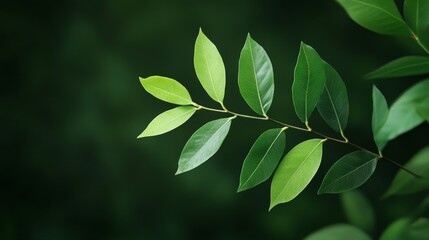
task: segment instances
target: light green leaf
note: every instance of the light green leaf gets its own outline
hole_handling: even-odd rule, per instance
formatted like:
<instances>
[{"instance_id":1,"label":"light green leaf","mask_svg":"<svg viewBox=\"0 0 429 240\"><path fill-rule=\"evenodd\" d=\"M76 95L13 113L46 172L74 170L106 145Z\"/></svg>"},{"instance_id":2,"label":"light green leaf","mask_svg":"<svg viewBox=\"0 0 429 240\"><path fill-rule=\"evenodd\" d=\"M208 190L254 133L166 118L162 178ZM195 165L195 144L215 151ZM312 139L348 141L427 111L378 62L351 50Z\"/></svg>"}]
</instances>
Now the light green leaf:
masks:
<instances>
[{"instance_id":1,"label":"light green leaf","mask_svg":"<svg viewBox=\"0 0 429 240\"><path fill-rule=\"evenodd\" d=\"M139 138L154 136L163 134L172 130L180 126L188 120L195 112L197 108L190 106L180 106L173 109L167 111L159 115L151 121L147 127L138 137Z\"/></svg>"},{"instance_id":2,"label":"light green leaf","mask_svg":"<svg viewBox=\"0 0 429 240\"><path fill-rule=\"evenodd\" d=\"M319 194L326 193L338 193L347 191L358 187L367 181L372 174L375 170L377 163L377 158L369 153L361 151L357 151L348 154L344 156L333 165L329 170L325 176L318 192Z\"/></svg>"},{"instance_id":3,"label":"light green leaf","mask_svg":"<svg viewBox=\"0 0 429 240\"><path fill-rule=\"evenodd\" d=\"M421 124L424 120L418 113L414 103L421 101L428 96L429 90L429 78L416 84L404 92L392 105L385 123L379 132L377 136L380 142L385 142L389 141Z\"/></svg>"},{"instance_id":4,"label":"light green leaf","mask_svg":"<svg viewBox=\"0 0 429 240\"><path fill-rule=\"evenodd\" d=\"M386 139L382 136L380 136L380 132L386 121L389 113L388 106L384 96L378 89L376 86L373 86L372 96L373 100L372 126L372 129L375 142L380 152L381 152L388 140Z\"/></svg>"},{"instance_id":5,"label":"light green leaf","mask_svg":"<svg viewBox=\"0 0 429 240\"><path fill-rule=\"evenodd\" d=\"M391 35L410 36L410 33L395 4L394 0L337 0L347 12L350 17L357 23L363 27L367 29L375 32L381 34Z\"/></svg>"},{"instance_id":6,"label":"light green leaf","mask_svg":"<svg viewBox=\"0 0 429 240\"><path fill-rule=\"evenodd\" d=\"M429 121L429 96L425 98L421 101L415 103L417 104L415 105L417 112L421 117L427 121Z\"/></svg>"},{"instance_id":7,"label":"light green leaf","mask_svg":"<svg viewBox=\"0 0 429 240\"><path fill-rule=\"evenodd\" d=\"M409 162L405 164L405 167L414 172L425 178L421 179L415 177L404 171L400 170L396 175L384 197L395 195L402 195L414 193L425 190L429 190L429 166L428 162L429 156L429 146L424 148L414 155Z\"/></svg>"},{"instance_id":8,"label":"light green leaf","mask_svg":"<svg viewBox=\"0 0 429 240\"><path fill-rule=\"evenodd\" d=\"M345 240L343 239L352 240L371 240L371 238L366 234L359 229L351 225L347 224L336 224L321 229L311 234L305 238L303 239L306 240Z\"/></svg>"},{"instance_id":9,"label":"light green leaf","mask_svg":"<svg viewBox=\"0 0 429 240\"><path fill-rule=\"evenodd\" d=\"M246 42L241 52L239 63L239 73L238 80L240 92L247 104L258 114L265 116L271 105L274 93L274 80L272 64L266 52L257 42L253 40L249 34L246 40Z\"/></svg>"},{"instance_id":10,"label":"light green leaf","mask_svg":"<svg viewBox=\"0 0 429 240\"><path fill-rule=\"evenodd\" d=\"M375 225L375 216L374 211L372 206L367 199L361 192L357 190L352 190L354 191L349 191L341 194L341 202L346 216L349 222L353 225L361 229L370 234L374 231Z\"/></svg>"},{"instance_id":11,"label":"light green leaf","mask_svg":"<svg viewBox=\"0 0 429 240\"><path fill-rule=\"evenodd\" d=\"M369 79L385 78L396 77L401 77L415 75L424 74L429 73L429 57L417 56L406 56L392 61L382 66L374 71L365 76Z\"/></svg>"},{"instance_id":12,"label":"light green leaf","mask_svg":"<svg viewBox=\"0 0 429 240\"><path fill-rule=\"evenodd\" d=\"M207 123L197 130L190 138L185 145L180 157L178 165L178 169L176 175L193 169L197 167L206 161L216 153L219 149L227 135L230 129L231 121L234 117L230 118L225 118L212 121Z\"/></svg>"},{"instance_id":13,"label":"light green leaf","mask_svg":"<svg viewBox=\"0 0 429 240\"><path fill-rule=\"evenodd\" d=\"M186 88L178 82L170 78L158 76L152 76L147 78L139 78L142 85L146 91L155 97L161 100L171 103L181 105L189 105L194 104Z\"/></svg>"},{"instance_id":14,"label":"light green leaf","mask_svg":"<svg viewBox=\"0 0 429 240\"><path fill-rule=\"evenodd\" d=\"M292 87L292 94L293 102L296 113L300 120L308 125L308 121L324 89L325 79L325 67L324 62L313 48L301 42L300 50L294 72L294 79Z\"/></svg>"},{"instance_id":15,"label":"light green leaf","mask_svg":"<svg viewBox=\"0 0 429 240\"><path fill-rule=\"evenodd\" d=\"M200 30L195 44L194 61L194 67L198 78L203 87L210 97L214 100L222 104L224 97L225 87L226 83L225 70L224 64L221 56L216 47L204 34L200 28Z\"/></svg>"},{"instance_id":16,"label":"light green leaf","mask_svg":"<svg viewBox=\"0 0 429 240\"><path fill-rule=\"evenodd\" d=\"M271 129L266 131L260 135L252 147L245 160L244 161L240 177L240 184L238 190L240 192L251 188L265 181L271 176L283 154L285 146L285 138L284 129L277 128L279 129Z\"/></svg>"},{"instance_id":17,"label":"light green leaf","mask_svg":"<svg viewBox=\"0 0 429 240\"><path fill-rule=\"evenodd\" d=\"M276 205L290 201L296 197L300 193L304 190L316 173L320 165L322 157L322 145L325 140L319 139L312 139L301 143L296 146L286 154L275 173L271 185L271 197L270 210Z\"/></svg>"},{"instance_id":18,"label":"light green leaf","mask_svg":"<svg viewBox=\"0 0 429 240\"><path fill-rule=\"evenodd\" d=\"M429 11L429 1L425 0L405 0L404 5L404 16L405 20L415 35L419 38L423 38L424 36L429 37L429 19L428 15ZM429 41L424 43L429 44Z\"/></svg>"},{"instance_id":19,"label":"light green leaf","mask_svg":"<svg viewBox=\"0 0 429 240\"><path fill-rule=\"evenodd\" d=\"M318 102L317 107L320 114L327 124L333 129L338 132L342 132L346 127L348 119L349 111L349 102L346 87L340 76L334 68L325 62L325 69L326 79L323 92Z\"/></svg>"}]
</instances>

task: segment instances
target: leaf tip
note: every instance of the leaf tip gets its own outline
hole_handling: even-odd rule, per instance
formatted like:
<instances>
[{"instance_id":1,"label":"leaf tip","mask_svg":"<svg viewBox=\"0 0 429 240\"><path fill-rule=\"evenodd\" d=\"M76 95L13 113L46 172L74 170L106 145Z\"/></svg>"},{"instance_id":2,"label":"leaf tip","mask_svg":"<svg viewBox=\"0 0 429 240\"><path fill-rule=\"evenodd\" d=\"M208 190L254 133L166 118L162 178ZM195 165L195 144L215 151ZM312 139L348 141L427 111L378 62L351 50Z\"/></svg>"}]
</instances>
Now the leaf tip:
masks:
<instances>
[{"instance_id":1,"label":"leaf tip","mask_svg":"<svg viewBox=\"0 0 429 240\"><path fill-rule=\"evenodd\" d=\"M175 176L176 176L183 173L184 171L182 169L178 168L175 174Z\"/></svg>"}]
</instances>

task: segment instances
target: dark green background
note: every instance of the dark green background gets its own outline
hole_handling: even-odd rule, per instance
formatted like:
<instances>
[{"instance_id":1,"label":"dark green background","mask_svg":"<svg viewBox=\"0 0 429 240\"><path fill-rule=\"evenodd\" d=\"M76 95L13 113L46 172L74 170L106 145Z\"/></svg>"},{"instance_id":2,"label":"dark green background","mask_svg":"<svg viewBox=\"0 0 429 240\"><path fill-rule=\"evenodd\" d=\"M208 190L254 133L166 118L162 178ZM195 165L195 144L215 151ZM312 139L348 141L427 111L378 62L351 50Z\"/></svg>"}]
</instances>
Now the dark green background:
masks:
<instances>
[{"instance_id":1,"label":"dark green background","mask_svg":"<svg viewBox=\"0 0 429 240\"><path fill-rule=\"evenodd\" d=\"M173 106L157 100L144 91L137 76L163 75L177 79L188 88L196 102L209 106L218 107L205 93L196 78L193 68L193 45L200 26L217 46L225 62L227 73L226 105L232 110L244 113L252 113L238 94L237 79L238 58L248 32L266 49L273 63L276 83L275 99L269 115L294 124L300 124L294 113L291 98L293 69L301 40L314 47L322 57L338 70L348 87L351 110L347 134L351 140L375 151L370 131L372 82L363 79L363 75L387 61L406 54L421 54L410 39L397 39L373 34L353 23L335 1L175 1L159 0L155 1L117 0L101 1L65 0L61 1L6 1L1 5L1 96L0 227L0 239L300 239L312 231L329 224L346 221L337 195L315 195L325 172L335 160L354 149L329 142L325 144L323 161L319 172L306 190L292 202L276 207L269 213L269 183L236 195L242 160L261 131L277 125L240 119L233 122L230 133L221 150L209 161L194 171L174 177L181 149L194 130L209 120L225 116L220 114L201 112L179 129L158 137L136 140L137 136L155 116ZM422 199L421 195L379 200L398 168L382 161L373 177L362 188L376 208L377 218L376 236L391 221L406 214ZM419 140L428 135L428 126L423 126L393 142L386 149L386 155L402 163L425 144ZM376 82L390 103L408 86L419 78L402 78ZM298 142L314 136L288 130L286 139L288 151ZM315 113L311 119L313 127L334 135Z\"/></svg>"}]
</instances>

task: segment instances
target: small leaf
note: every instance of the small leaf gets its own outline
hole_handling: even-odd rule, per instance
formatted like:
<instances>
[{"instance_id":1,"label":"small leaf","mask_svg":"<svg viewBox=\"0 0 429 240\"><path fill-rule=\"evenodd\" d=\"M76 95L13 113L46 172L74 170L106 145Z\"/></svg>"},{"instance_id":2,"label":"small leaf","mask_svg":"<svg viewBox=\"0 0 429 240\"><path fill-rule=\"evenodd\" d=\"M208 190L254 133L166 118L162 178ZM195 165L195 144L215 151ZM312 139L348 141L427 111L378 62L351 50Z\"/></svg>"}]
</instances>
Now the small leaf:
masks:
<instances>
[{"instance_id":1,"label":"small leaf","mask_svg":"<svg viewBox=\"0 0 429 240\"><path fill-rule=\"evenodd\" d=\"M321 96L317 105L317 109L324 120L331 128L338 132L342 132L346 127L348 119L349 109L349 102L346 87L340 76L335 69L325 62L325 69L326 79L323 92Z\"/></svg>"},{"instance_id":2,"label":"small leaf","mask_svg":"<svg viewBox=\"0 0 429 240\"><path fill-rule=\"evenodd\" d=\"M377 163L377 158L371 154L361 151L357 151L348 154L344 156L333 165L329 170L325 176L318 192L319 194L326 193L338 193L347 191L358 187L367 181L372 174L375 170Z\"/></svg>"},{"instance_id":3,"label":"small leaf","mask_svg":"<svg viewBox=\"0 0 429 240\"><path fill-rule=\"evenodd\" d=\"M186 88L178 82L170 78L158 76L152 76L147 78L139 78L142 85L146 91L155 97L161 100L171 103L181 105L189 105L194 104Z\"/></svg>"},{"instance_id":4,"label":"small leaf","mask_svg":"<svg viewBox=\"0 0 429 240\"><path fill-rule=\"evenodd\" d=\"M188 120L195 112L197 108L190 106L180 106L173 109L167 111L159 115L149 123L149 124L142 134L139 135L138 138L154 136L162 134L170 131L180 126Z\"/></svg>"},{"instance_id":5,"label":"small leaf","mask_svg":"<svg viewBox=\"0 0 429 240\"><path fill-rule=\"evenodd\" d=\"M321 229L311 234L305 238L303 239L306 240L345 240L343 239L352 240L371 240L371 238L366 234L359 229L351 225L347 224L336 224Z\"/></svg>"},{"instance_id":6,"label":"small leaf","mask_svg":"<svg viewBox=\"0 0 429 240\"><path fill-rule=\"evenodd\" d=\"M270 129L261 134L253 145L245 160L244 161L240 177L240 184L238 190L240 192L251 188L265 181L271 176L283 154L285 146L285 138L284 129L277 128L279 129Z\"/></svg>"},{"instance_id":7,"label":"small leaf","mask_svg":"<svg viewBox=\"0 0 429 240\"><path fill-rule=\"evenodd\" d=\"M378 89L376 86L373 86L372 96L373 100L372 126L372 129L375 142L380 152L381 152L388 140L386 139L382 136L380 136L380 132L386 121L389 113L388 106L384 96Z\"/></svg>"},{"instance_id":8,"label":"small leaf","mask_svg":"<svg viewBox=\"0 0 429 240\"><path fill-rule=\"evenodd\" d=\"M427 121L429 121L429 96L425 98L421 101L415 103L417 104L415 105L417 112L420 116L421 117Z\"/></svg>"},{"instance_id":9,"label":"small leaf","mask_svg":"<svg viewBox=\"0 0 429 240\"><path fill-rule=\"evenodd\" d=\"M416 178L408 173L400 170L396 175L387 192L384 197L395 195L403 195L408 194L415 193L420 191L429 189L429 166L428 162L429 156L429 147L425 147L412 157L412 159L404 166L414 172L424 177L424 179L420 179Z\"/></svg>"},{"instance_id":10,"label":"small leaf","mask_svg":"<svg viewBox=\"0 0 429 240\"><path fill-rule=\"evenodd\" d=\"M406 56L392 61L382 66L374 71L365 76L369 79L385 78L409 76L429 73L429 57L415 56Z\"/></svg>"},{"instance_id":11,"label":"small leaf","mask_svg":"<svg viewBox=\"0 0 429 240\"><path fill-rule=\"evenodd\" d=\"M216 153L219 149L227 135L229 131L231 123L232 118L224 118L209 122L204 125L195 132L190 138L185 145L180 157L178 165L178 169L176 175L193 169L197 167L206 161Z\"/></svg>"},{"instance_id":12,"label":"small leaf","mask_svg":"<svg viewBox=\"0 0 429 240\"><path fill-rule=\"evenodd\" d=\"M422 38L422 40L427 40L423 37L428 37L429 33L429 20L428 16L429 10L429 1L425 0L405 0L404 5L404 17L410 28L413 32L418 38ZM424 43L429 44L429 41Z\"/></svg>"},{"instance_id":13,"label":"small leaf","mask_svg":"<svg viewBox=\"0 0 429 240\"><path fill-rule=\"evenodd\" d=\"M341 202L346 216L349 222L353 225L361 229L370 234L374 231L375 225L375 216L373 208L366 198L361 192L357 190L349 191L341 194Z\"/></svg>"},{"instance_id":14,"label":"small leaf","mask_svg":"<svg viewBox=\"0 0 429 240\"><path fill-rule=\"evenodd\" d=\"M257 42L253 40L249 34L246 40L246 42L241 52L239 63L239 73L238 80L240 92L247 104L258 114L265 116L271 105L274 93L274 80L272 64L266 52Z\"/></svg>"},{"instance_id":15,"label":"small leaf","mask_svg":"<svg viewBox=\"0 0 429 240\"><path fill-rule=\"evenodd\" d=\"M200 28L200 30L195 44L194 61L194 67L198 78L203 87L210 97L214 100L222 104L224 97L225 87L226 83L225 74L225 69L223 61L221 56L216 47L204 34Z\"/></svg>"},{"instance_id":16,"label":"small leaf","mask_svg":"<svg viewBox=\"0 0 429 240\"><path fill-rule=\"evenodd\" d=\"M294 79L292 87L292 95L294 107L297 115L301 121L307 123L324 89L325 79L324 62L313 48L301 42L300 50L294 72Z\"/></svg>"},{"instance_id":17,"label":"small leaf","mask_svg":"<svg viewBox=\"0 0 429 240\"><path fill-rule=\"evenodd\" d=\"M337 0L347 12L350 17L358 24L363 27L367 29L380 34L393 35L408 36L410 35L409 31L396 6L393 0Z\"/></svg>"},{"instance_id":18,"label":"small leaf","mask_svg":"<svg viewBox=\"0 0 429 240\"><path fill-rule=\"evenodd\" d=\"M275 173L271 185L271 197L270 210L276 205L290 201L296 197L300 193L304 190L316 173L320 165L322 157L322 143L326 140L318 139L312 139L301 143L296 146L286 154Z\"/></svg>"}]
</instances>

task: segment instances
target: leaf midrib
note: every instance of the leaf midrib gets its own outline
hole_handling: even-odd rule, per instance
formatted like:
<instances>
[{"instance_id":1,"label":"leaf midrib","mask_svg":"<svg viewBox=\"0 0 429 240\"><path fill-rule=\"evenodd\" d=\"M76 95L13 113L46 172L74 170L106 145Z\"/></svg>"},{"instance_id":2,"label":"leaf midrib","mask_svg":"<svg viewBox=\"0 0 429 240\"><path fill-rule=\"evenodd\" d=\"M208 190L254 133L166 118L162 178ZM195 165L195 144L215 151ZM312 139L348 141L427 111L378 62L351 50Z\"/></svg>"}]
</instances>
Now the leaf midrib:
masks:
<instances>
[{"instance_id":1,"label":"leaf midrib","mask_svg":"<svg viewBox=\"0 0 429 240\"><path fill-rule=\"evenodd\" d=\"M305 120L307 123L308 119L308 115L307 113L308 105L308 91L310 79L310 66L307 55L306 50L304 45L303 47L303 51L306 62L307 68L307 85L305 91L305 103L304 107L305 113Z\"/></svg>"},{"instance_id":2,"label":"leaf midrib","mask_svg":"<svg viewBox=\"0 0 429 240\"><path fill-rule=\"evenodd\" d=\"M191 112L195 112L196 110L196 108L193 108L192 106L192 108L188 110L182 114L175 117L176 118L169 119L170 121L163 123L165 124L158 125L158 129L163 127L164 126L173 122L180 118L181 118L186 115L187 115ZM144 135L145 131L141 134Z\"/></svg>"},{"instance_id":3,"label":"leaf midrib","mask_svg":"<svg viewBox=\"0 0 429 240\"><path fill-rule=\"evenodd\" d=\"M370 76L372 75L373 77L381 74L389 74L394 73L398 71L403 70L405 69L414 67L419 66L429 65L429 61L427 62L426 62L410 64L404 66L389 70L380 69L377 71L372 73Z\"/></svg>"},{"instance_id":4,"label":"leaf midrib","mask_svg":"<svg viewBox=\"0 0 429 240\"><path fill-rule=\"evenodd\" d=\"M205 37L203 37L202 46L204 57L207 69L208 69L209 74L210 82L212 86L213 91L216 97L216 100L220 102L221 102L221 100L218 95L215 87L214 84L213 78L210 66L208 62L208 60L205 47L206 49L205 42L209 39L205 39Z\"/></svg>"},{"instance_id":5,"label":"leaf midrib","mask_svg":"<svg viewBox=\"0 0 429 240\"><path fill-rule=\"evenodd\" d=\"M152 87L157 89L169 95L173 96L186 100L190 103L193 101L189 98L186 98L180 95L174 94L176 93L171 92L159 87L158 86L153 84L149 82L144 83L151 86L152 86ZM144 79L143 80L144 82Z\"/></svg>"},{"instance_id":6,"label":"leaf midrib","mask_svg":"<svg viewBox=\"0 0 429 240\"><path fill-rule=\"evenodd\" d=\"M386 13L388 15L392 17L396 20L402 23L404 23L403 20L394 15L388 11L384 9L374 5L360 1L356 0L351 0L354 1L363 5L366 5L374 8Z\"/></svg>"},{"instance_id":7,"label":"leaf midrib","mask_svg":"<svg viewBox=\"0 0 429 240\"><path fill-rule=\"evenodd\" d=\"M338 125L340 130L342 131L342 127L340 122L338 114L336 110L336 108L332 99L330 92L327 87L326 84L326 82L324 85L330 101L333 109L334 111L335 116L337 120Z\"/></svg>"},{"instance_id":8,"label":"leaf midrib","mask_svg":"<svg viewBox=\"0 0 429 240\"><path fill-rule=\"evenodd\" d=\"M262 100L260 94L258 80L256 72L256 66L253 54L253 49L252 42L253 41L249 40L250 54L251 59L253 68L253 72L255 81L256 90L258 98L259 105L262 113L262 115L266 115L265 111L262 105Z\"/></svg>"}]
</instances>

